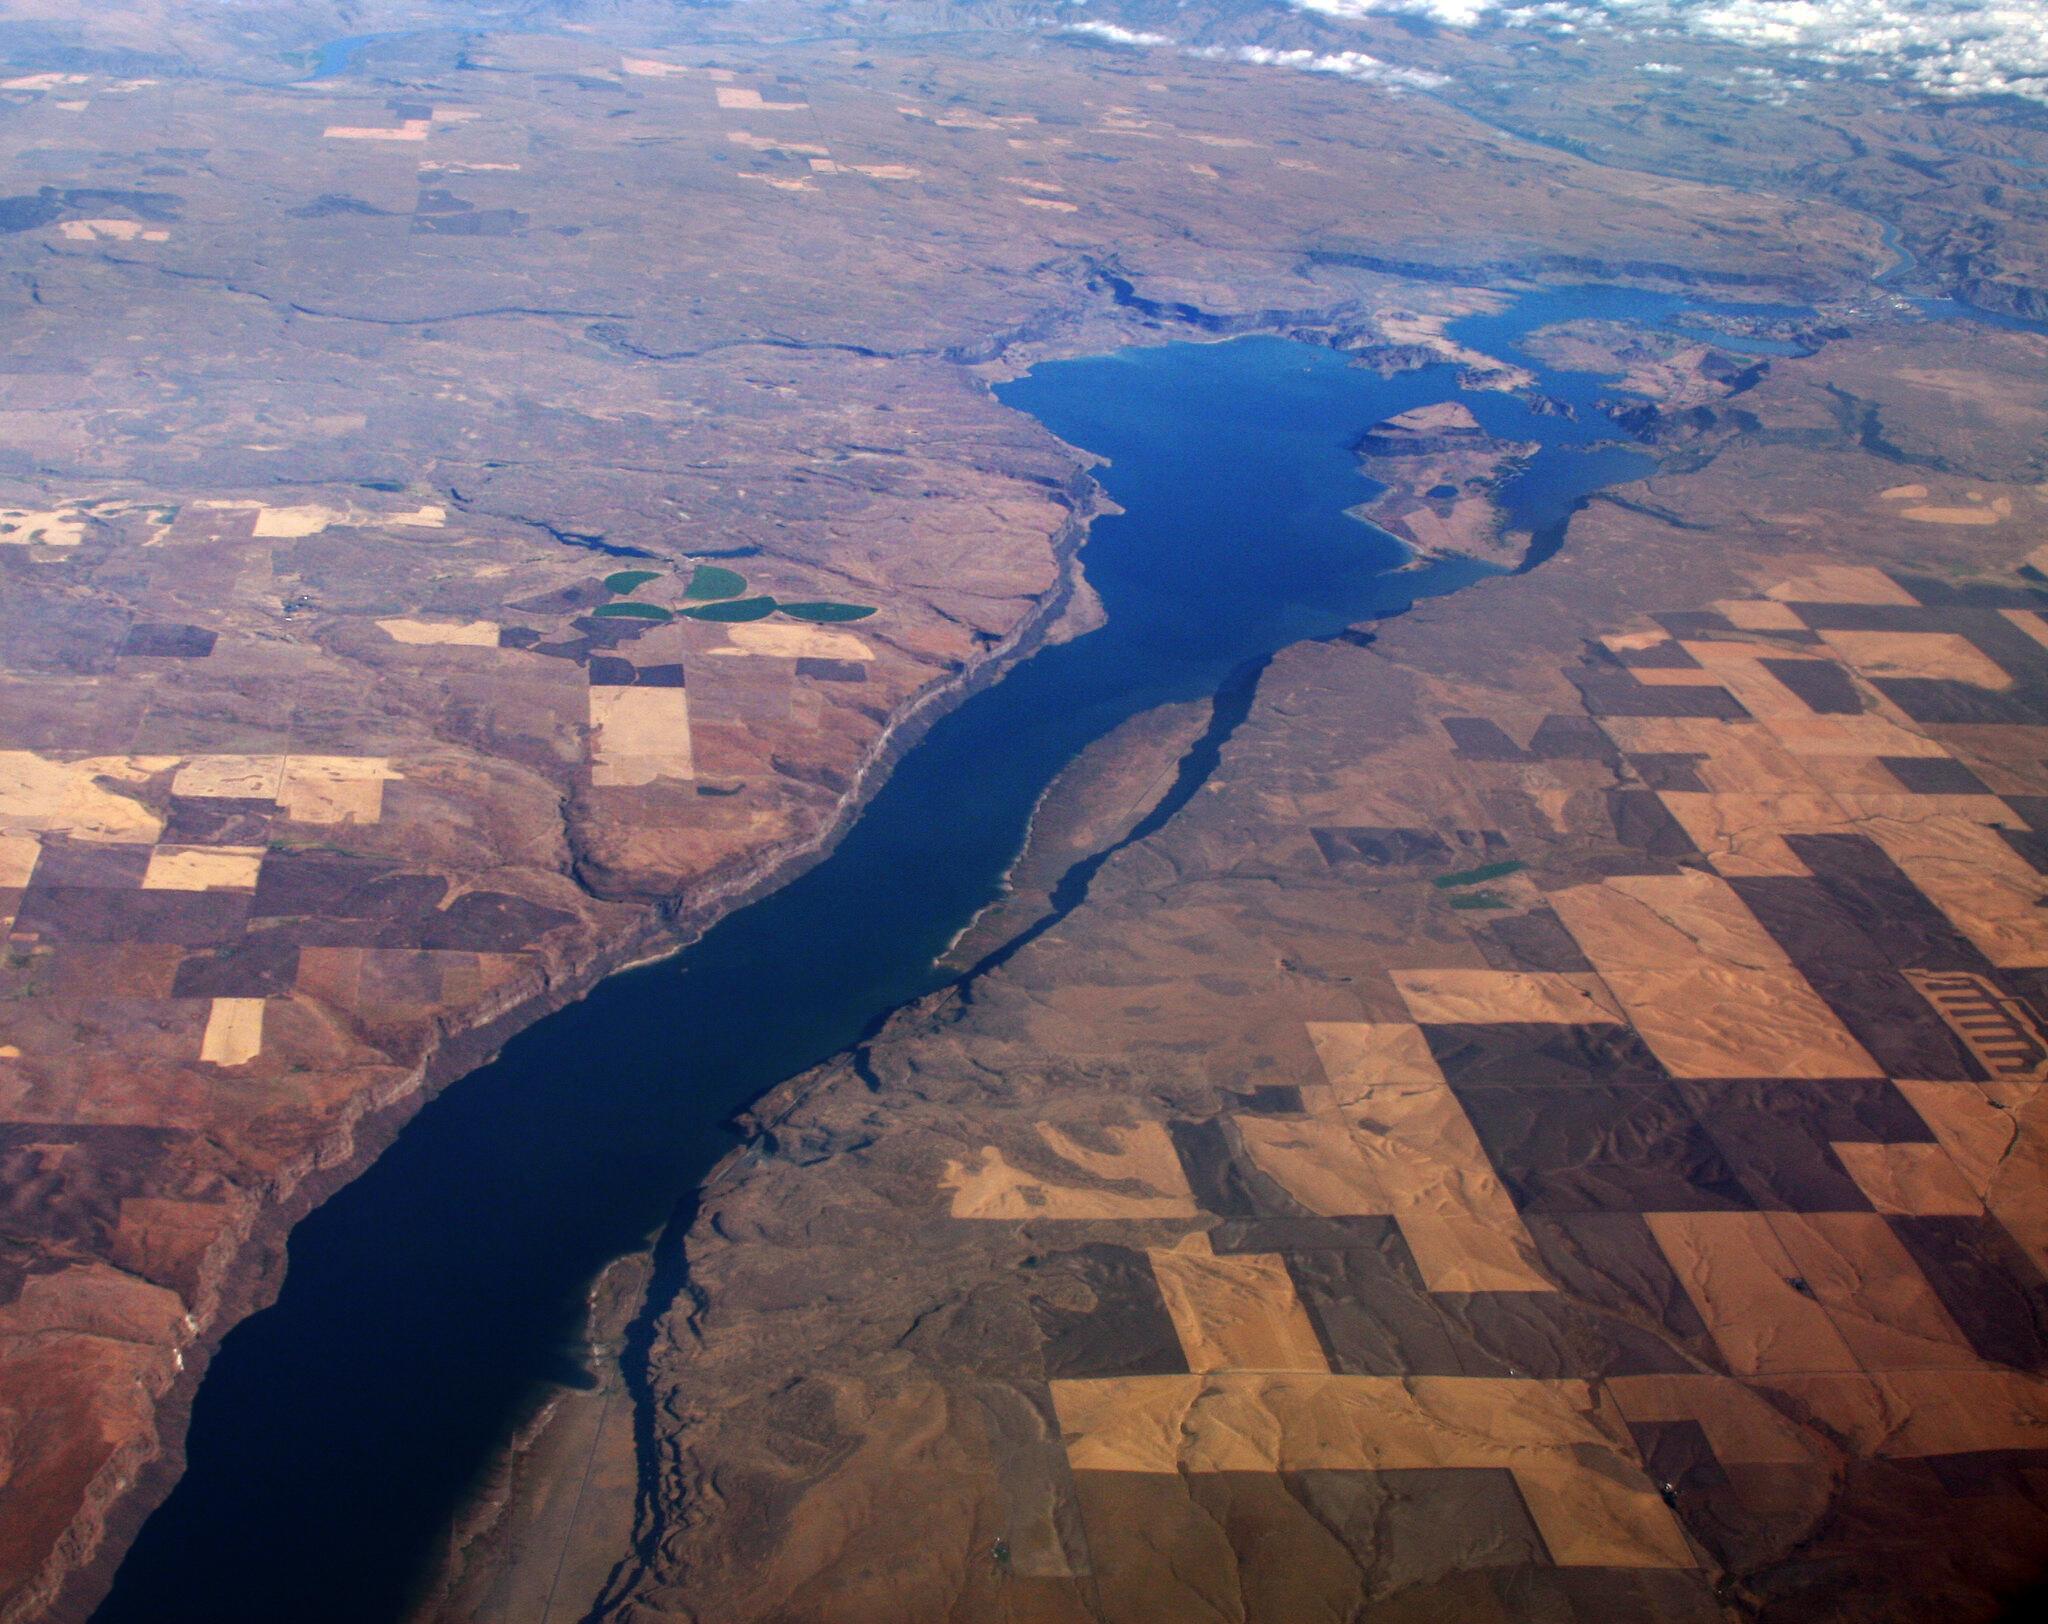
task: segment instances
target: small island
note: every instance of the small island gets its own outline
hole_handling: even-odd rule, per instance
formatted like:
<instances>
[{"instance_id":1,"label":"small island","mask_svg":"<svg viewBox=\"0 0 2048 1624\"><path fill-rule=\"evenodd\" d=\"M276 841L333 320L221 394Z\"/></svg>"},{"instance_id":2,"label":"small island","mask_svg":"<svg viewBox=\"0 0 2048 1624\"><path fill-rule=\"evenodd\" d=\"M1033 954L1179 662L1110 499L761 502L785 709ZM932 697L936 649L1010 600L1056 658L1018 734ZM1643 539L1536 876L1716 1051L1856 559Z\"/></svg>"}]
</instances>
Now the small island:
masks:
<instances>
[{"instance_id":1,"label":"small island","mask_svg":"<svg viewBox=\"0 0 2048 1624\"><path fill-rule=\"evenodd\" d=\"M1353 514L1389 532L1423 558L1456 553L1507 566L1517 562L1528 538L1508 532L1494 494L1539 449L1534 443L1502 439L1489 433L1465 404L1448 402L1413 408L1382 421L1362 435L1355 446L1363 472L1385 488L1351 510Z\"/></svg>"}]
</instances>

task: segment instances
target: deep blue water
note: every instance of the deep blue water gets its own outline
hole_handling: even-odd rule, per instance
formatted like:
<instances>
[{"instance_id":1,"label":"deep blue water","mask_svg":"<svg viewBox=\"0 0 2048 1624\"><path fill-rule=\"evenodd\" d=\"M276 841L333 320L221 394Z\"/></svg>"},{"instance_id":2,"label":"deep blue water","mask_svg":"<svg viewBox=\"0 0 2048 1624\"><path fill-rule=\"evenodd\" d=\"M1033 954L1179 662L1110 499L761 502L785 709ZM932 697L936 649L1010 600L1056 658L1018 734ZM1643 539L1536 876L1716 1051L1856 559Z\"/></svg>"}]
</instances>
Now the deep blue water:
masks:
<instances>
[{"instance_id":1,"label":"deep blue water","mask_svg":"<svg viewBox=\"0 0 2048 1624\"><path fill-rule=\"evenodd\" d=\"M1081 748L1139 710L1217 693L1251 661L1470 582L1485 571L1460 560L1395 574L1400 548L1343 512L1371 492L1349 447L1376 420L1418 404L1463 397L1490 428L1547 446L1510 495L1517 519L1543 529L1618 464L1584 457L1614 431L1589 411L1600 385L1545 372L1546 386L1589 407L1577 421L1491 395L1461 396L1447 367L1383 380L1328 351L1269 338L1214 345L1180 344L1042 366L998 393L1067 440L1113 458L1099 477L1126 512L1098 520L1082 556L1110 617L1097 633L1043 651L946 717L906 756L833 856L670 960L616 977L509 1043L501 1056L428 1104L380 1160L295 1229L281 1298L227 1336L196 1396L186 1477L141 1533L98 1617L102 1624L368 1624L397 1617L478 1472L550 1382L588 1383L577 1352L586 1287L603 1266L669 1227L661 1282L672 1289L692 1191L733 1142L728 1119L772 1085L850 1046L902 1003L943 983L932 961L999 886L1041 789ZM1523 330L1600 303L1561 293L1460 328L1459 337L1509 352Z\"/></svg>"}]
</instances>

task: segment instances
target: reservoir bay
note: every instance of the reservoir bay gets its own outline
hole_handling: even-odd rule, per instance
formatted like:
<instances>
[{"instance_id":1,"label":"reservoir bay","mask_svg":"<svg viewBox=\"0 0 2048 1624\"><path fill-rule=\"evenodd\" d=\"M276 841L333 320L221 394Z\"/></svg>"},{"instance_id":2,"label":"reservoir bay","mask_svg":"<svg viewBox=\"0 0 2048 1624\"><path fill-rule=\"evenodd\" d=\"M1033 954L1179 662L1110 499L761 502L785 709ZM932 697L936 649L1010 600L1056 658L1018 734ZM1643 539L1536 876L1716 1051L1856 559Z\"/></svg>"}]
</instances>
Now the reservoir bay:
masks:
<instances>
[{"instance_id":1,"label":"reservoir bay","mask_svg":"<svg viewBox=\"0 0 2048 1624\"><path fill-rule=\"evenodd\" d=\"M666 1231L655 1294L673 1296L694 1188L735 1145L731 1117L773 1086L856 1043L898 1007L946 983L933 961L1000 888L1041 792L1079 750L1144 709L1244 690L1260 664L1283 647L1383 616L1492 572L1457 558L1406 569L1399 545L1344 512L1373 492L1350 448L1375 421L1416 406L1459 399L1493 432L1544 447L1501 494L1510 521L1551 547L1588 492L1650 466L1594 407L1612 382L1534 367L1515 345L1534 326L1587 314L1658 321L1691 307L1665 296L1570 288L1528 296L1506 312L1453 324L1457 340L1528 365L1570 414L1538 412L1511 396L1465 391L1447 365L1382 378L1331 350L1272 338L1161 346L1041 365L996 393L1070 443L1111 459L1097 476L1125 512L1096 519L1080 557L1108 615L1100 630L1043 649L946 715L907 753L830 857L668 959L615 977L534 1026L424 1107L381 1158L293 1230L281 1297L226 1336L195 1396L185 1477L143 1528L96 1618L106 1624L377 1622L402 1616L478 1476L554 1384L588 1385L580 1342L587 1289L599 1270Z\"/></svg>"}]
</instances>

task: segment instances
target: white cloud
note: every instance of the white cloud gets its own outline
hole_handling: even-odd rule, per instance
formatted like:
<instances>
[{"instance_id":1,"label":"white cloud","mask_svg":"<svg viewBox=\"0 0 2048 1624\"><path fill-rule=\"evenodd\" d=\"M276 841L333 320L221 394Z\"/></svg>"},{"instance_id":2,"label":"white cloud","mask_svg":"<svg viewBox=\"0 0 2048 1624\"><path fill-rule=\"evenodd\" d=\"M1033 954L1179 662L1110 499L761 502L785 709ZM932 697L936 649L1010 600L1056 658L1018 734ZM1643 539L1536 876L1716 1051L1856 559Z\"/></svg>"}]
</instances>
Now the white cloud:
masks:
<instances>
[{"instance_id":1,"label":"white cloud","mask_svg":"<svg viewBox=\"0 0 2048 1624\"><path fill-rule=\"evenodd\" d=\"M1185 54L1207 60L1231 61L1333 75L1385 86L1429 89L1449 82L1441 75L1392 65L1361 51L1316 52L1306 49L1283 50L1257 46L1223 47L1187 48ZM1133 47L1169 46L1178 43L1168 35L1128 29L1114 24L1091 21L1062 25L1060 31ZM1326 3L1357 3L1357 0L1326 0ZM1434 0L1434 3L1458 3L1458 0Z\"/></svg>"},{"instance_id":2,"label":"white cloud","mask_svg":"<svg viewBox=\"0 0 2048 1624\"><path fill-rule=\"evenodd\" d=\"M1111 43L1134 47L1148 47L1174 44L1169 35L1133 30L1109 23L1088 21L1063 25L1061 31L1093 37Z\"/></svg>"},{"instance_id":3,"label":"white cloud","mask_svg":"<svg viewBox=\"0 0 2048 1624\"><path fill-rule=\"evenodd\" d=\"M1457 28L1471 28L1497 7L1493 0L1289 0L1299 8L1341 18L1360 17L1372 13L1414 15Z\"/></svg>"},{"instance_id":4,"label":"white cloud","mask_svg":"<svg viewBox=\"0 0 2048 1624\"><path fill-rule=\"evenodd\" d=\"M1440 74L1426 74L1417 68L1395 68L1395 64L1359 51L1276 51L1267 45L1238 45L1233 50L1218 44L1188 48L1188 55L1212 61L1249 61L1254 68L1291 68L1302 74L1334 74L1339 78L1414 90L1432 90L1451 81Z\"/></svg>"},{"instance_id":5,"label":"white cloud","mask_svg":"<svg viewBox=\"0 0 2048 1624\"><path fill-rule=\"evenodd\" d=\"M1420 89L1434 88L1448 82L1444 76L1389 64L1362 51L1320 53L1305 49L1282 50L1246 45L1228 53L1227 58L1255 65L1276 66L1349 78L1363 82ZM1227 55L1213 49L1195 54L1216 57Z\"/></svg>"},{"instance_id":6,"label":"white cloud","mask_svg":"<svg viewBox=\"0 0 2048 1624\"><path fill-rule=\"evenodd\" d=\"M1826 62L1893 69L1931 89L1960 92L2012 92L2048 98L2048 11L2036 0L1780 0L1662 0L1677 25L1697 34L1743 45L1784 51ZM1623 0L1633 8L1643 0Z\"/></svg>"},{"instance_id":7,"label":"white cloud","mask_svg":"<svg viewBox=\"0 0 2048 1624\"><path fill-rule=\"evenodd\" d=\"M2048 101L2048 6L2041 0L1285 0L1296 9L1338 19L1404 14L1462 30L1491 23L1565 31L1603 27L1665 35L1684 34L1772 53L1906 79L1930 90L1954 93L2012 93Z\"/></svg>"}]
</instances>

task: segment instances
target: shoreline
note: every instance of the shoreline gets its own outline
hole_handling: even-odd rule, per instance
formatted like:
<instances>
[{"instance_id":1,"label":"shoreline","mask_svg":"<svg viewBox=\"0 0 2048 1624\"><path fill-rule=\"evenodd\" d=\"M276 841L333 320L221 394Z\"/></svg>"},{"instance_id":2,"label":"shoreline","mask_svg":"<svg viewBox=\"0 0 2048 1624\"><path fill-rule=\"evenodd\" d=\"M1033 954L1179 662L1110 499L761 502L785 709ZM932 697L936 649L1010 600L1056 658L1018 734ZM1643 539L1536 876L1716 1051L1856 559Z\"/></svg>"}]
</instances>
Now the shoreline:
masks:
<instances>
[{"instance_id":1,"label":"shoreline","mask_svg":"<svg viewBox=\"0 0 2048 1624\"><path fill-rule=\"evenodd\" d=\"M750 861L730 876L658 905L634 935L526 991L511 990L493 1019L437 1038L420 1066L358 1110L315 1156L284 1197L259 1209L234 1254L218 1268L218 1305L206 1331L184 1346L184 1368L157 1401L157 1448L101 1497L88 1496L41 1576L17 1597L0 1624L83 1624L111 1588L115 1573L140 1529L182 1478L192 1403L214 1352L234 1326L273 1303L282 1285L291 1229L374 1162L425 1104L489 1060L518 1033L586 996L604 980L682 953L722 920L829 857L893 768L939 718L1051 640L1083 581L1078 559L1095 518L1118 509L1089 471L1101 460L1087 449L1061 443L1070 467L1067 515L1052 539L1058 582L1008 637L970 664L915 696L877 735L830 820L815 834ZM1200 322L1161 323L1117 299L1105 305L1090 297L1078 308L1054 312L1051 328L1003 345L997 355L961 365L985 389L1051 360L1178 342L1221 343L1248 337L1296 338L1356 359L1342 334L1370 308L1355 297L1314 310L1252 312L1225 330ZM527 1430L518 1459L542 1446L546 1421ZM708 1188L748 1147L742 1143L701 1181ZM511 1502L470 1540L488 1539ZM771 1087L748 1110L776 1096Z\"/></svg>"},{"instance_id":2,"label":"shoreline","mask_svg":"<svg viewBox=\"0 0 2048 1624\"><path fill-rule=\"evenodd\" d=\"M0 1624L83 1624L105 1598L135 1536L182 1479L193 1401L219 1346L236 1327L274 1302L284 1282L291 1230L381 1157L422 1107L495 1057L519 1033L586 996L602 981L683 953L720 921L829 857L901 758L941 716L1037 650L1073 601L1080 577L1079 553L1103 498L1083 463L1067 481L1068 515L1050 540L1058 581L1011 634L974 661L916 694L871 742L848 790L820 830L745 863L728 877L654 907L634 934L555 974L539 970L540 986L514 984L485 1021L434 1037L421 1063L388 1088L360 1096L360 1105L292 1176L282 1195L261 1204L240 1231L240 1244L208 1273L215 1311L181 1351L180 1373L155 1399L156 1448L144 1457L110 1459L39 1574L0 1616Z\"/></svg>"},{"instance_id":3,"label":"shoreline","mask_svg":"<svg viewBox=\"0 0 2048 1624\"><path fill-rule=\"evenodd\" d=\"M1341 341L1346 322L1361 313L1356 303L1335 304L1320 310L1256 313L1245 326L1222 330L1207 324L1149 322L1134 329L1126 318L1132 308L1119 300L1108 309L1092 308L1070 314L1070 327L1004 346L999 355L966 368L985 385L1023 375L1042 363L1135 346L1150 347L1175 343L1225 344L1239 339L1269 337L1311 343L1356 361L1359 352ZM501 1545L521 1507L531 1507L534 1489L521 1478L548 1449L573 1393L563 1393L505 1443L488 1472L497 1492L475 1495L455 1517L456 1526L470 1525L468 1535L426 1586L406 1616L409 1624L427 1624L445 1617L441 1610L470 1587L489 1588L494 1567L500 1579L508 1569ZM755 1142L773 1123L776 1106L791 1104L790 1088L805 1079L792 1077L773 1085L744 1107L745 1136L698 1181L697 1193L713 1191L753 1160ZM1006 870L1005 889L960 929L946 953L954 953L984 918L993 917L1014 899L1007 881L1031 850L1033 826L1076 763L1070 763L1040 792L1022 842ZM1514 564L1473 554L1424 549L1347 509L1347 515L1398 545L1406 556L1389 574L1413 571L1445 556L1463 556L1488 567L1482 580L1519 574ZM1123 511L1086 470L1104 461L1084 447L1065 445L1089 491L1089 504L1069 522L1078 527L1077 554L1095 517ZM589 1347L623 1339L632 1319L651 1310L643 1299L616 1331L589 1319L582 1334ZM630 1398L632 1385L618 1357L610 1359L599 1390ZM1058 638L1063 611L1045 619L1041 635L1019 659ZM639 1548L638 1529L618 1554L621 1565L636 1562ZM658 1234L645 1253L624 1254L612 1267L641 1256L651 1257L663 1238ZM1062 605L1075 598L1075 586L1086 582L1078 573L1060 594ZM633 1455L637 1477L641 1439L635 1415ZM999 676L1011 662L979 669ZM983 685L979 680L959 693L960 700ZM950 985L931 996L946 998L958 989ZM636 1509L647 1488L641 1482L635 1492Z\"/></svg>"},{"instance_id":4,"label":"shoreline","mask_svg":"<svg viewBox=\"0 0 2048 1624\"><path fill-rule=\"evenodd\" d=\"M1738 38L1602 27L1555 39L1291 13L1219 32L1159 6L1119 28L1031 15L707 18L622 0L594 19L311 19L269 0L172 19L120 1L9 47L21 195L0 209L22 309L0 576L19 590L0 673L12 693L0 839L10 1223L0 1269L0 1624L613 1624L626 1617L1315 1611L1408 1602L1415 1563L1593 1566L1536 1502L1616 1474L1354 1483L1351 1440L1221 1483L1082 1414L1170 1391L1058 1385L1160 1374L1664 1375L1635 1254L1666 1253L1661 1159L1724 1205L1860 1205L1730 1149L1754 1090L1469 1104L1496 1185L1539 1235L1569 1200L1658 1220L1543 1298L1430 1304L1452 1345L1375 1346L1382 1262L1427 1296L1516 1291L1481 1249L1478 1159L1442 1200L1337 1171L1300 1201L1270 1165L1359 1149L1330 1027L1530 1026L1606 973L1574 926L1623 882L1714 868L1830 1003L1852 938L1914 966L1910 894L1745 883L1947 863L1919 893L2000 970L2048 865L2048 715L2044 580L1996 551L2048 532L2048 213L2048 93L2027 95L2024 28L1957 68L1885 57L1829 78ZM1888 1094L1896 1125L1809 1100L1822 1164L1892 1222L1974 1359L2048 1378L2048 1346L1984 1294L2030 1277L1965 1224L1970 1196L1906 1187L1938 1155ZM1957 1523L1915 1519L1934 1583L1999 1518L1994 1567L2048 1548L2048 1496L1942 1466ZM1492 1034L1438 1040L1445 1087L1611 1082L1606 1030L1496 1065ZM1893 1077L1937 1078L1950 1017L1909 970L1892 1010L1836 1010ZM1844 1551L1907 1503L1882 1461L1824 1482ZM1684 1523L1698 1436L1616 1439ZM1451 1571L1432 1607L1549 1605L1552 1579ZM1454 401L1517 461L1377 434ZM1658 1601L1652 1578L1564 1575L1567 1608ZM1820 720L1765 764L1732 758L1799 709L1937 730ZM1207 1223L1329 1207L1383 1224L1218 1231ZM1688 1534L1695 1558L1753 1530L1720 1501ZM1606 1114L1611 1179L1571 1146ZM2048 976L1979 989L2048 1009Z\"/></svg>"},{"instance_id":5,"label":"shoreline","mask_svg":"<svg viewBox=\"0 0 2048 1624\"><path fill-rule=\"evenodd\" d=\"M1074 1298L1028 1283L1047 1255L1100 1242L1163 1249L1175 1233L1165 1221L1146 1229L1129 1213L1100 1218L1086 1211L963 1210L945 1194L977 1148L989 1144L1043 1180L1040 1189L1094 1191L1119 1172L1142 1184L1136 1156L1103 1172L1106 1134L1132 1118L1198 1120L1210 1097L1231 1106L1245 1080L1313 1078L1318 1053L1307 1045L1263 1075L1272 1031L1245 1018L1273 1007L1276 1021L1345 1019L1371 1025L1376 1007L1346 990L1285 1002L1274 990L1302 974L1347 982L1364 968L1414 963L1401 955L1420 936L1436 961L1514 973L1532 961L1453 955L1474 932L1442 897L1441 881L1454 856L1379 862L1402 876L1384 883L1385 907L1353 925L1348 910L1373 887L1356 869L1315 882L1346 914L1344 935L1332 923L1337 914L1303 903L1298 914L1282 909L1242 927L1242 946L1204 956L1198 967L1248 984L1203 990L1204 1024L1173 1022L1179 1007L1156 990L1190 980L1186 959L1165 957L1159 944L1213 929L1226 913L1215 892L1241 881L1245 892L1279 884L1288 870L1262 860L1280 824L1307 848L1302 825L1353 821L1341 809L1364 799L1359 784L1392 780L1388 806L1354 821L1426 826L1452 769L1466 775L1456 814L1501 783L1526 771L1525 804L1501 823L1532 857L1565 852L1544 876L1545 891L1559 892L1615 871L1594 861L1642 839L1598 810L1565 822L1542 798L1546 769L1531 752L1515 767L1472 752L1473 767L1448 768L1464 745L1441 722L1471 709L1531 738L1539 717L1574 703L1562 676L1596 634L1642 635L1667 581L1675 582L1665 603L1712 605L1766 594L1819 559L1946 578L1999 532L1965 526L1949 535L1874 520L1871 538L1833 533L1823 544L1769 530L1737 535L1732 545L1671 560L1670 544L1688 534L1681 518L1646 525L1621 499L1633 494L1625 485L1617 498L1596 498L1554 571L1517 587L1496 576L1473 583L1487 589L1429 601L1421 615L1388 624L1386 645L1361 657L1342 648L1297 650L1292 679L1266 708L1268 732L1250 736L1236 764L1237 796L1156 859L1154 870L1182 887L1183 902L1161 903L1142 870L1131 871L1121 910L1111 898L1060 961L1042 958L976 1022L919 1010L898 1018L862 1073L842 1061L784 1090L773 1103L811 1104L791 1127L791 1139L805 1134L812 1153L747 1168L739 1194L700 1213L690 1240L696 1297L679 1299L670 1312L654 1410L663 1465L659 1521L645 1532L642 1550L650 1566L622 1612L684 1610L699 1596L721 1598L725 1612L752 1617L819 1612L834 1616L980 1616L1011 1576L972 1559L997 1532L1017 1542L1019 1575L1070 1582L1076 1614L1111 1585L1114 1563L1134 1570L1133 1552L1163 1552L1162 1570L1189 1544L1150 1538L1165 1521L1144 1520L1127 1544L1084 1546L1059 1539L1068 1526L1044 1508L1053 1494L1072 1492L1034 1476L1030 1492L1010 1495L1008 1469L1024 1475L1027 1450L1041 1447L1102 1484L1129 1470L1130 1455L1112 1453L1164 1412L1173 1438L1172 1409L1151 1413L1089 1457L1069 1457L1062 1435L1080 1432L1071 1409L1034 1411L1012 1431L999 1431L984 1419L996 1409L990 1389L1039 1395L1042 1381L1100 1382L1102 1393L1139 1359L1153 1357L1150 1321L1116 1325L1113 1355L1091 1347L1092 1365L1077 1369L1073 1340L1060 1346L1062 1366L1037 1358L1038 1342L1010 1354L1032 1322L1021 1315L1050 1298L1041 1332L1048 1347L1068 1331ZM1742 501L1770 462L1745 441L1700 464L1677 511L1690 519ZM1932 350L1894 361L1882 329L1858 336L1848 354L1783 382L1784 417L1871 355L1904 370ZM1202 1470L1168 1447L1141 1468L1162 1486L1161 1501L1186 1492L1189 1527L1222 1528L1221 1496L1198 1500L1189 1479ZM1047 1119L1105 1131L1073 1156L1054 1151L1076 1171L1044 1175L1027 1159ZM1080 1511L1083 1539L1148 1515L1153 1504L1105 1493ZM834 1402L834 1453L794 1454L819 1431L811 1405L790 1398L798 1388ZM930 1518L902 1524L889 1483L901 1473L926 1495ZM1893 475L1867 455L1857 462L1855 489L1874 505ZM786 1282L823 1277L841 1281L840 1290L815 1302L786 1290ZM1189 1223L1230 1222L1244 1210L1213 1197ZM1209 1071L1188 1058L1203 1042L1239 1044ZM1579 783L1607 795L1606 766L1588 764ZM1048 1532L1034 1556L1011 1520ZM1325 1289L1341 1303L1357 1278L1340 1275ZM1278 956L1300 941L1311 949L1299 968ZM1126 1057L1149 1042L1154 1068L1141 1070ZM1573 1349L1564 1375L1600 1364ZM1436 910L1428 935L1412 927L1419 907ZM1163 911L1147 940L1139 923L1153 904ZM1346 1346L1377 1349L1375 1325ZM1124 965L1151 948L1143 971L1123 976ZM2029 544L2014 528L2002 533L2013 552ZM1235 1362L1248 1372L1262 1372L1268 1361L1254 1357ZM835 1548L811 1536L822 1527L840 1536ZM1072 1107L1073 1095L1094 1096L1095 1111ZM1301 738L1326 758L1283 746ZM1317 773L1305 795L1294 770ZM931 1323L947 1327L945 1337L921 1335ZM1302 871L1315 871L1318 858L1307 849ZM1240 1599L1235 1585L1206 1593ZM1040 1009L1050 1009L1043 1028L1029 1024ZM1490 1357L1510 1358L1502 1344L1490 1344ZM1531 1367L1517 1349L1515 1376ZM1268 1609L1282 1585L1269 1578ZM1500 1024L1528 1031L1510 1012ZM1305 1527L1327 1528L1305 1509ZM917 1609L901 1603L911 1593L923 1598ZM994 1304L1016 1302L1015 1319ZM762 1482L745 1488L751 1470Z\"/></svg>"},{"instance_id":6,"label":"shoreline","mask_svg":"<svg viewBox=\"0 0 2048 1624\"><path fill-rule=\"evenodd\" d=\"M405 1616L409 1624L427 1624L467 1588L489 1585L511 1569L502 1549L515 1515L532 1504L532 1487L524 1480L534 1461L555 1446L566 1411L594 1398L607 1408L617 1398L637 1405L622 1363L631 1329L643 1312L665 1226L640 1250L619 1254L591 1284L580 1342L590 1355L598 1384L589 1394L561 1387L548 1394L502 1443L471 1496L453 1514L449 1554L429 1576ZM1096 628L1101 612L1079 562L1093 519L1120 511L1082 467L1082 497L1059 541L1073 535L1072 549L1062 553L1062 582L1043 613L1033 618L1029 640L1014 639L1011 653L977 667L971 680L946 693L952 703L931 714L904 717L915 729L888 761L892 767L942 715L1046 646ZM710 1189L750 1156L751 1131L696 1184L693 1194ZM615 1276L640 1275L634 1293L620 1298L606 1291ZM741 1108L747 1120L782 1084L778 1083ZM817 855L821 861L846 831L842 827ZM1071 615L1084 618L1080 629L1062 635ZM596 1461L602 1437L592 1437L590 1461ZM621 1546L620 1561L631 1560L631 1540ZM643 965L671 955L664 952L637 961ZM631 1422L637 1448L638 1417ZM674 950L685 951L695 936Z\"/></svg>"}]
</instances>

